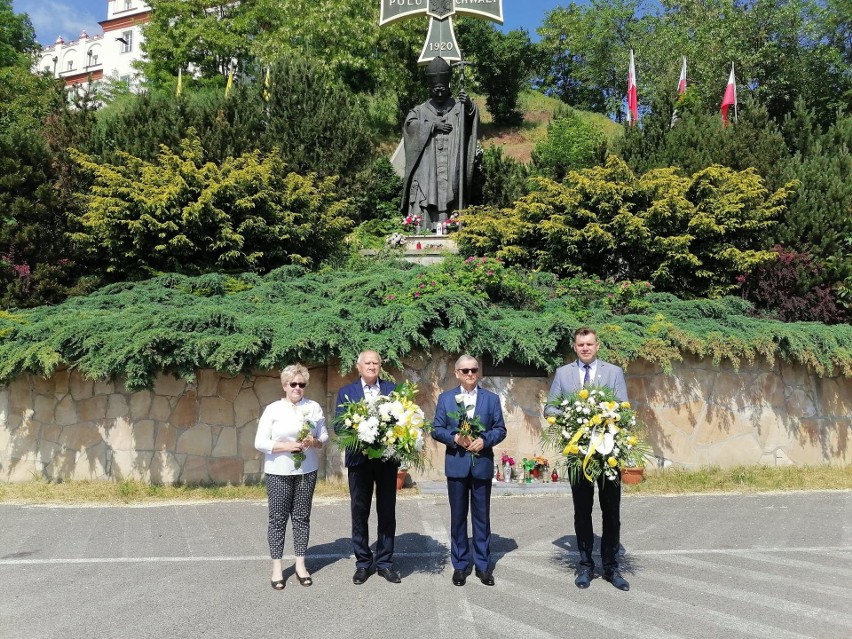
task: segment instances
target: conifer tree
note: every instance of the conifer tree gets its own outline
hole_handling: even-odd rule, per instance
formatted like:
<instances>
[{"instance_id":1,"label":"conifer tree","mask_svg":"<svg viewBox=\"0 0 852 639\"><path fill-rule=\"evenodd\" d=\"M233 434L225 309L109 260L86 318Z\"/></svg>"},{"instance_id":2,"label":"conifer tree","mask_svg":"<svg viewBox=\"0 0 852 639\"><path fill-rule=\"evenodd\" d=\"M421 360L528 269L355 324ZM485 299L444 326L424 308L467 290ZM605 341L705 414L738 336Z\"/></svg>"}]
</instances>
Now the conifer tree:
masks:
<instances>
[{"instance_id":1,"label":"conifer tree","mask_svg":"<svg viewBox=\"0 0 852 639\"><path fill-rule=\"evenodd\" d=\"M847 288L852 288L852 116L843 116L826 133L816 136L810 131L800 135L800 150L785 167L785 178L798 180L800 184L797 193L777 230L776 238L779 242L800 252L807 252L823 266L819 283L836 284L845 280Z\"/></svg>"}]
</instances>

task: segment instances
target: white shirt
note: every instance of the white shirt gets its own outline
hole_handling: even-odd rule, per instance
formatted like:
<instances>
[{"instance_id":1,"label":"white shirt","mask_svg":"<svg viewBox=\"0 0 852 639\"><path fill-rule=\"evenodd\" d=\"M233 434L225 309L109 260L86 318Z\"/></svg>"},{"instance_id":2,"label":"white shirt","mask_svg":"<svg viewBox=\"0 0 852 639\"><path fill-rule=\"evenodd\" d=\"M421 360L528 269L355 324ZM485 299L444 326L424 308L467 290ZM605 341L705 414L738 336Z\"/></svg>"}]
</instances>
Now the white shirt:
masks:
<instances>
[{"instance_id":1,"label":"white shirt","mask_svg":"<svg viewBox=\"0 0 852 639\"><path fill-rule=\"evenodd\" d=\"M478 386L475 386L471 391L467 391L460 387L460 394L462 397L462 403L467 410L467 415L470 419L474 415L477 397Z\"/></svg>"},{"instance_id":2,"label":"white shirt","mask_svg":"<svg viewBox=\"0 0 852 639\"><path fill-rule=\"evenodd\" d=\"M589 384L594 384L598 362L596 358L594 361L589 364ZM584 368L585 364L578 359L577 362L579 370L579 383L581 389L585 379L585 375L586 369Z\"/></svg>"},{"instance_id":3,"label":"white shirt","mask_svg":"<svg viewBox=\"0 0 852 639\"><path fill-rule=\"evenodd\" d=\"M289 475L306 474L317 470L319 463L318 448L308 448L304 450L305 458L297 470L291 452L271 452L275 442L296 441L299 432L306 421L311 421L315 425L310 434L322 443L327 442L329 437L322 409L318 403L304 398L297 405L285 398L268 405L259 419L255 442L255 448L265 454L264 472L268 474L281 475Z\"/></svg>"},{"instance_id":4,"label":"white shirt","mask_svg":"<svg viewBox=\"0 0 852 639\"><path fill-rule=\"evenodd\" d=\"M370 400L377 398L381 394L381 390L378 379L376 380L375 384L371 386L366 383L362 378L361 380L362 388L364 395L365 399Z\"/></svg>"}]
</instances>

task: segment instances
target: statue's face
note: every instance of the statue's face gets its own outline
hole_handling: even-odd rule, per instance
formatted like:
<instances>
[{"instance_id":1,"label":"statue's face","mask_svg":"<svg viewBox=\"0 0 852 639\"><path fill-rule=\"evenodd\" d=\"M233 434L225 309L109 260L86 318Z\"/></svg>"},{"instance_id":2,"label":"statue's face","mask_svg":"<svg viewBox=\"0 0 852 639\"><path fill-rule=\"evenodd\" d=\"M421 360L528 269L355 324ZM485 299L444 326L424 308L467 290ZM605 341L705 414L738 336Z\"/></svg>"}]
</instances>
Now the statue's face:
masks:
<instances>
[{"instance_id":1,"label":"statue's face","mask_svg":"<svg viewBox=\"0 0 852 639\"><path fill-rule=\"evenodd\" d=\"M429 87L430 95L437 103L445 102L450 96L448 82L447 84L440 80L434 80Z\"/></svg>"}]
</instances>

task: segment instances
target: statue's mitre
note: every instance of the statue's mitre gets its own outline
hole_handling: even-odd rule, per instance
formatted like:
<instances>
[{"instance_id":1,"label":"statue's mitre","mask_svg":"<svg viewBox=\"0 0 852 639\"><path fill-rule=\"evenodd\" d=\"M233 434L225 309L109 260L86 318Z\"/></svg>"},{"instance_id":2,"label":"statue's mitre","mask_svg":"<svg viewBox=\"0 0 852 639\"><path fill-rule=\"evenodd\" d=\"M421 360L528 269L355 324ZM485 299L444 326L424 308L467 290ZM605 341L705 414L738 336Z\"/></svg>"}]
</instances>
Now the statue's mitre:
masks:
<instances>
[{"instance_id":1,"label":"statue's mitre","mask_svg":"<svg viewBox=\"0 0 852 639\"><path fill-rule=\"evenodd\" d=\"M431 60L426 69L426 75L428 80L430 81L440 80L447 84L450 80L452 75L451 67L443 57L436 57Z\"/></svg>"}]
</instances>

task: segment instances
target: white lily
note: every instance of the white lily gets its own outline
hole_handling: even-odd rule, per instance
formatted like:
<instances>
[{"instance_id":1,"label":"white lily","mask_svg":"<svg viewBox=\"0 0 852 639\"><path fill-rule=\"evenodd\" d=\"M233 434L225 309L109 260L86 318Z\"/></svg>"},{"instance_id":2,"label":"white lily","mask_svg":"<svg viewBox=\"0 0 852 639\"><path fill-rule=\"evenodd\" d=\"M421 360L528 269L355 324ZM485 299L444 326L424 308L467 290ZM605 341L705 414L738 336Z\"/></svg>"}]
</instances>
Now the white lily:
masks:
<instances>
[{"instance_id":1,"label":"white lily","mask_svg":"<svg viewBox=\"0 0 852 639\"><path fill-rule=\"evenodd\" d=\"M595 449L599 454L603 455L607 455L613 450L614 446L614 438L613 434L609 432L605 432L597 444Z\"/></svg>"}]
</instances>

